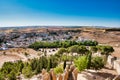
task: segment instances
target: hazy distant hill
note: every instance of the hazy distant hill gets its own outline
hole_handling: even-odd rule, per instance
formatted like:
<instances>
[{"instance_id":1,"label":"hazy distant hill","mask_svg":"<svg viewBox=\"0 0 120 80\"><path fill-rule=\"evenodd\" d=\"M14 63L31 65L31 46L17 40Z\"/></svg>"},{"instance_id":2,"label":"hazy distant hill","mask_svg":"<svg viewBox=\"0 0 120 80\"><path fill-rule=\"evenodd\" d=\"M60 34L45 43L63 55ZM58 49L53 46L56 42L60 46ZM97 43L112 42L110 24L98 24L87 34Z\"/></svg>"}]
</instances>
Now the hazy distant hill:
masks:
<instances>
[{"instance_id":1,"label":"hazy distant hill","mask_svg":"<svg viewBox=\"0 0 120 80\"><path fill-rule=\"evenodd\" d=\"M16 29L29 28L42 28L55 27L60 27L63 28L61 27L70 28L86 28L84 27L89 28L120 28L120 27L112 27L100 26L16 26L12 27L13 26L9 27L0 27L0 29Z\"/></svg>"}]
</instances>

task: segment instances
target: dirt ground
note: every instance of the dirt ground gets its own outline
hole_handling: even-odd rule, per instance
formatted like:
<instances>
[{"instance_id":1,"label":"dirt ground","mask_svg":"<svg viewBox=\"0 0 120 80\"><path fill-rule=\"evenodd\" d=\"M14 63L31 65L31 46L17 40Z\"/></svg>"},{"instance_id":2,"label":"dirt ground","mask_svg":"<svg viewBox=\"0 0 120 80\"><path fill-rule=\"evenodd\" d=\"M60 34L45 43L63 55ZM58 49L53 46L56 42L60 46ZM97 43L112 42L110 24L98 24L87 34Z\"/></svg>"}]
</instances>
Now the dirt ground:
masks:
<instances>
[{"instance_id":1,"label":"dirt ground","mask_svg":"<svg viewBox=\"0 0 120 80\"><path fill-rule=\"evenodd\" d=\"M28 48L24 49L25 48L12 48L4 51L0 51L0 68L2 66L4 62L12 61L13 62L18 60L27 61L29 59L37 58L43 55L44 55L42 51L43 50L42 48L41 51L36 51L32 49ZM52 55L56 53L58 53L56 52L60 49L45 49L44 50L48 51L46 52L47 54L46 55L50 56L48 55Z\"/></svg>"},{"instance_id":2,"label":"dirt ground","mask_svg":"<svg viewBox=\"0 0 120 80\"><path fill-rule=\"evenodd\" d=\"M38 54L38 52L32 49L26 48L28 49L20 48L11 48L13 49L9 49L4 51L0 51L0 68L2 66L4 62L12 61L13 62L19 60L26 61L26 60L39 57ZM27 55L25 55L26 52Z\"/></svg>"},{"instance_id":3,"label":"dirt ground","mask_svg":"<svg viewBox=\"0 0 120 80\"><path fill-rule=\"evenodd\" d=\"M87 70L82 72L78 74L78 76L77 80L104 80L108 78L112 80L113 80L114 77L118 75L116 71L113 69L109 69L109 68L108 64L105 68L101 68L103 69L97 71L93 70Z\"/></svg>"}]
</instances>

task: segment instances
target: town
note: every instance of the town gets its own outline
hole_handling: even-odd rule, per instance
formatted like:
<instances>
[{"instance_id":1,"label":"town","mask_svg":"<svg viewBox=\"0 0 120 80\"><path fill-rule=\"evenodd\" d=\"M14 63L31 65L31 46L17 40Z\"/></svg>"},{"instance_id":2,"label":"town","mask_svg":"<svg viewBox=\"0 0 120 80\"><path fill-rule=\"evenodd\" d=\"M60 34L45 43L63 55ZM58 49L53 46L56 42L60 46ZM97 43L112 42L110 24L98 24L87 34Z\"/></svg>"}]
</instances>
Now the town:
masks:
<instances>
[{"instance_id":1,"label":"town","mask_svg":"<svg viewBox=\"0 0 120 80\"><path fill-rule=\"evenodd\" d=\"M51 30L51 27L50 29L44 28L46 29L42 29L44 30L40 32L38 31L39 32L34 31L26 32L19 32L18 30L18 32L14 30L12 32L8 33L3 33L5 32L0 33L0 37L1 45L0 50L4 50L10 48L16 48L23 47L27 47L31 44L38 41L48 41L50 42L59 41L72 40L75 36L80 34L81 30L70 30L72 29L68 30L63 30L63 31L59 28L58 28ZM90 40L89 38L79 37L75 40L77 41L81 41Z\"/></svg>"},{"instance_id":2,"label":"town","mask_svg":"<svg viewBox=\"0 0 120 80\"><path fill-rule=\"evenodd\" d=\"M0 30L0 77L1 80L7 79L12 80L48 80L72 80L81 80L79 79L88 80L95 80L93 79L102 80L116 80L119 78L120 70L119 57L120 59L119 51L120 53L120 44L119 42L120 38L120 34L119 29L115 29L95 28L70 28L62 27L56 28L56 27L32 28L28 27L26 28L18 29L14 28L4 29L5 30Z\"/></svg>"}]
</instances>

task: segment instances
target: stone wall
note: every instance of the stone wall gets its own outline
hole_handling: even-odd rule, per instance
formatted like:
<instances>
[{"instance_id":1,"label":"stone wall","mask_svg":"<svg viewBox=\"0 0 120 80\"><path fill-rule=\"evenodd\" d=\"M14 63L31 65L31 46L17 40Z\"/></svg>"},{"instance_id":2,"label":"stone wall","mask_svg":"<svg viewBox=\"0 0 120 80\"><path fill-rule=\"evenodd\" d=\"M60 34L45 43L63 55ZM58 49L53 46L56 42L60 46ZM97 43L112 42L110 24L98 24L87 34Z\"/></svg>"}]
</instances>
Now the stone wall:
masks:
<instances>
[{"instance_id":1,"label":"stone wall","mask_svg":"<svg viewBox=\"0 0 120 80\"><path fill-rule=\"evenodd\" d=\"M109 54L107 61L107 62L110 66L111 68L116 70L119 75L120 73L120 60L116 60L116 58L110 55Z\"/></svg>"},{"instance_id":2,"label":"stone wall","mask_svg":"<svg viewBox=\"0 0 120 80\"><path fill-rule=\"evenodd\" d=\"M116 69L117 73L120 74L120 60L115 60L114 63L114 69Z\"/></svg>"},{"instance_id":3,"label":"stone wall","mask_svg":"<svg viewBox=\"0 0 120 80\"><path fill-rule=\"evenodd\" d=\"M110 66L112 69L114 66L114 61L115 61L113 56L109 55L107 61L107 62Z\"/></svg>"}]
</instances>

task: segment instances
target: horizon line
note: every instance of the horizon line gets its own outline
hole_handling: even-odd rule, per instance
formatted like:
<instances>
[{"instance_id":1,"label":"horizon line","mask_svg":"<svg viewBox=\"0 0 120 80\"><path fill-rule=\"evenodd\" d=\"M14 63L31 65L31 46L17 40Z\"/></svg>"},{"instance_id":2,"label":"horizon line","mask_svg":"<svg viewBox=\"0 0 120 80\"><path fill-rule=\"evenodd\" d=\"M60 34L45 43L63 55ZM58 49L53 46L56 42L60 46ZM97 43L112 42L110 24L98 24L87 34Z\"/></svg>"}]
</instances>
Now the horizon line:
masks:
<instances>
[{"instance_id":1,"label":"horizon line","mask_svg":"<svg viewBox=\"0 0 120 80\"><path fill-rule=\"evenodd\" d=\"M5 28L10 27L90 27L103 28L120 28L120 25L119 27L117 26L98 26L86 25L15 25L17 26L13 25L15 26L0 26L0 28L2 28L7 27Z\"/></svg>"}]
</instances>

